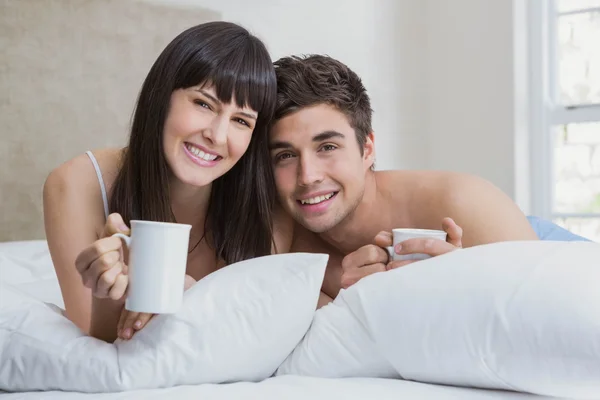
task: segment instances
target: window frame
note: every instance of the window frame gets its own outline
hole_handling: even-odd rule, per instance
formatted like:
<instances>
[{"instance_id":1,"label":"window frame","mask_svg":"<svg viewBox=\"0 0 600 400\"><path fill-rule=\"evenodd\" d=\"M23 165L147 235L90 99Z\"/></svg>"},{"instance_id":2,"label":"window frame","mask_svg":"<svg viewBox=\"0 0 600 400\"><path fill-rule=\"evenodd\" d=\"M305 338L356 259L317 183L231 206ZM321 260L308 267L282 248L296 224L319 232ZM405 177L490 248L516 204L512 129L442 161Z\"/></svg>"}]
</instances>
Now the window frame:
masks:
<instances>
[{"instance_id":1,"label":"window frame","mask_svg":"<svg viewBox=\"0 0 600 400\"><path fill-rule=\"evenodd\" d=\"M562 218L600 218L600 213L564 213L554 212L553 207L555 198L554 167L553 127L570 123L600 122L600 104L580 104L565 106L558 102L558 85L553 84L557 81L558 68L557 41L557 26L556 21L559 15L570 15L583 12L600 11L600 7L587 8L558 14L555 0L528 0L529 40L528 52L529 56L530 130L531 181L530 194L532 214L551 220Z\"/></svg>"}]
</instances>

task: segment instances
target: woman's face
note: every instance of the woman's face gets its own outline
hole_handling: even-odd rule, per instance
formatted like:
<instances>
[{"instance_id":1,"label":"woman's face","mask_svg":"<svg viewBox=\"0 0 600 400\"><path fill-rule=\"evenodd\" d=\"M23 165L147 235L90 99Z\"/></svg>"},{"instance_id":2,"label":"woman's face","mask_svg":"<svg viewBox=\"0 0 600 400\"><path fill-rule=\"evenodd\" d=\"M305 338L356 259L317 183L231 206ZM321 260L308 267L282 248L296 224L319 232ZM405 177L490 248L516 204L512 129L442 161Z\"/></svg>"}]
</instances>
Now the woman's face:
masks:
<instances>
[{"instance_id":1,"label":"woman's face","mask_svg":"<svg viewBox=\"0 0 600 400\"><path fill-rule=\"evenodd\" d=\"M230 103L223 103L218 100L213 86L196 86L172 92L169 112L164 126L163 142L166 159L174 175L183 183L199 187L208 185L231 169L247 150L256 122L257 112L249 108L236 106L234 98Z\"/></svg>"}]
</instances>

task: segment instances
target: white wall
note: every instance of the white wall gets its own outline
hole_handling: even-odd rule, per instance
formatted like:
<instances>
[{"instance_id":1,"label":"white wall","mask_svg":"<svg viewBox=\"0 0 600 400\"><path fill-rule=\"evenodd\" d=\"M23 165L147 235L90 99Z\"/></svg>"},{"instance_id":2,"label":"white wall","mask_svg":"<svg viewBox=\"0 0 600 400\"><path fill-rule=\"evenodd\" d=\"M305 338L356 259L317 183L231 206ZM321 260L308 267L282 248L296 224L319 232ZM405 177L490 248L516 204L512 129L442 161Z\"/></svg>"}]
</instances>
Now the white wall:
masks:
<instances>
[{"instance_id":1,"label":"white wall","mask_svg":"<svg viewBox=\"0 0 600 400\"><path fill-rule=\"evenodd\" d=\"M241 24L266 42L273 59L292 54L321 53L330 55L345 63L361 77L370 95L375 111L373 125L376 133L377 169L427 167L423 157L425 141L421 115L423 97L421 72L423 59L422 44L425 31L421 16L424 10L424 3L419 0L305 0L301 1L265 0L250 2L240 0L143 0L167 3L184 7L202 6L221 12L223 19Z\"/></svg>"},{"instance_id":2,"label":"white wall","mask_svg":"<svg viewBox=\"0 0 600 400\"><path fill-rule=\"evenodd\" d=\"M524 102L518 89L526 86L521 75L526 67L514 53L526 51L518 46L525 40L520 33L515 37L515 29L525 25L521 18L522 0L306 0L302 1L264 0L252 2L241 0L142 0L164 2L184 6L204 6L221 12L223 19L242 24L266 42L274 59L290 54L309 53L326 53L343 61L361 76L371 96L374 109L378 169L406 168L411 169L427 168L456 170L480 175L490 180L516 200L524 210L528 208L526 159L528 155L523 107Z\"/></svg>"},{"instance_id":3,"label":"white wall","mask_svg":"<svg viewBox=\"0 0 600 400\"><path fill-rule=\"evenodd\" d=\"M526 212L529 206L527 160L529 156L526 112L527 70L526 55L525 8L523 0L454 0L450 2L429 0L425 22L427 26L426 69L428 87L425 114L428 135L427 154L429 168L457 170L477 174L492 181L517 201Z\"/></svg>"}]
</instances>

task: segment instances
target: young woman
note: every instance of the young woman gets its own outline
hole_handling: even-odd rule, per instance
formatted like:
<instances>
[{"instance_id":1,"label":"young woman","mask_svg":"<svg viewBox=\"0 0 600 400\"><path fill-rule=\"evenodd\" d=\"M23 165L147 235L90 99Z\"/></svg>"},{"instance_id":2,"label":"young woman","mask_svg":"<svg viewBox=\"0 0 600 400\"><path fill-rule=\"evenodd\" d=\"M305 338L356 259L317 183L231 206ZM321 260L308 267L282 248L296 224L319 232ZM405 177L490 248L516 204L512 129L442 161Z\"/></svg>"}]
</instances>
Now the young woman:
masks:
<instances>
[{"instance_id":1,"label":"young woman","mask_svg":"<svg viewBox=\"0 0 600 400\"><path fill-rule=\"evenodd\" d=\"M272 61L263 43L243 28L231 23L212 22L190 28L179 35L164 49L152 67L142 86L135 112L128 146L124 149L106 149L83 154L63 164L50 173L44 187L44 210L47 239L65 303L66 316L90 335L111 342L118 336L127 339L143 326L150 316L123 312L124 296L128 283L120 239L110 236L116 232L129 232L129 220L136 219L192 224L186 279L187 286L224 265L248 258L269 254L272 250L272 208L275 197L270 182L272 178L267 141L267 126L274 108L276 93L276 80Z\"/></svg>"}]
</instances>

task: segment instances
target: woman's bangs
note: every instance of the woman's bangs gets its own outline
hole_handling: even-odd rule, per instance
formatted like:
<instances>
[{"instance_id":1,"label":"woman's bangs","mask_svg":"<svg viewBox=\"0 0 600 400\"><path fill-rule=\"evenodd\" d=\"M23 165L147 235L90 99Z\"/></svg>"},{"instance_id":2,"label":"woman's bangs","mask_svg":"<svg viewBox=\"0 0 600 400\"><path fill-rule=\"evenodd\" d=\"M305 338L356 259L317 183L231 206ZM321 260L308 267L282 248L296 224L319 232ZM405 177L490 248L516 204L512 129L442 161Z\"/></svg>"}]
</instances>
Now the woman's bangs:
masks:
<instances>
[{"instance_id":1,"label":"woman's bangs","mask_svg":"<svg viewBox=\"0 0 600 400\"><path fill-rule=\"evenodd\" d=\"M259 113L266 113L269 119L274 108L276 96L276 79L273 66L269 59L259 54L253 43L235 48L230 48L226 54L213 54L213 62L207 63L205 57L198 57L196 62L192 62L185 68L189 73L187 77L182 80L189 85L181 85L189 87L200 83L204 86L214 86L218 99L222 102L229 103L234 97L237 107L248 107Z\"/></svg>"}]
</instances>

